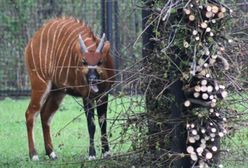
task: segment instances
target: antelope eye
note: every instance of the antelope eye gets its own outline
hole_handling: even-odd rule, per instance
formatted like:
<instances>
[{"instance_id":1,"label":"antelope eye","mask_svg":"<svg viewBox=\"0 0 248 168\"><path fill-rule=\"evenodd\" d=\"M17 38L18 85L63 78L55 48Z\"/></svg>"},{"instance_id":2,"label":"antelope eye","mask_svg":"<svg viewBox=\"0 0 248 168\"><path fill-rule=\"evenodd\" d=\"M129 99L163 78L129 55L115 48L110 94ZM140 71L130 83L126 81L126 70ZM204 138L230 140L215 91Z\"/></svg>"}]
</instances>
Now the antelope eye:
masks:
<instances>
[{"instance_id":1,"label":"antelope eye","mask_svg":"<svg viewBox=\"0 0 248 168\"><path fill-rule=\"evenodd\" d=\"M82 64L85 66L87 66L88 65L86 61L84 60L82 60Z\"/></svg>"}]
</instances>

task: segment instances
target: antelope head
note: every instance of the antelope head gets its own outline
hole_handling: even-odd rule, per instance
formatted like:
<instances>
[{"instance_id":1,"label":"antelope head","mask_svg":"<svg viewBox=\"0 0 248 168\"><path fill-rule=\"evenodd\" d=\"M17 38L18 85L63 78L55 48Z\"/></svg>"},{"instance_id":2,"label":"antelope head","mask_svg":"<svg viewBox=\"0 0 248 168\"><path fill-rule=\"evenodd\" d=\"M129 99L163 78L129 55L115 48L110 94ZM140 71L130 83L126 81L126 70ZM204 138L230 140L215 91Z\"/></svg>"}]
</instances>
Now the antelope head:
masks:
<instances>
[{"instance_id":1,"label":"antelope head","mask_svg":"<svg viewBox=\"0 0 248 168\"><path fill-rule=\"evenodd\" d=\"M82 38L79 34L80 50L83 55L82 65L84 70L84 73L90 89L92 91L95 93L99 92L99 89L97 84L99 84L104 75L103 73L104 69L104 58L106 54L106 52L109 52L109 42L106 42L108 44L105 44L105 33L104 32L95 50L88 50L83 39Z\"/></svg>"}]
</instances>

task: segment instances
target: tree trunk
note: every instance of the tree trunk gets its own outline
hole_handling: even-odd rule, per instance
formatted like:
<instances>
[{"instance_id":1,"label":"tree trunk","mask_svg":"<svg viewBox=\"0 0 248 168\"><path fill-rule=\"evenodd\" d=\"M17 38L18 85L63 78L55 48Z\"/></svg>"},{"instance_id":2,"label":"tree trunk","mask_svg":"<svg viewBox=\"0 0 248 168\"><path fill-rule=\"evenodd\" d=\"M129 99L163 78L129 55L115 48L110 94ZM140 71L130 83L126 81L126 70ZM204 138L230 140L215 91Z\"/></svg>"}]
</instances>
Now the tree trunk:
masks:
<instances>
[{"instance_id":1,"label":"tree trunk","mask_svg":"<svg viewBox=\"0 0 248 168\"><path fill-rule=\"evenodd\" d=\"M183 59L175 58L176 53L178 55L182 54L178 49L174 49L175 55L168 55L170 58L176 65L170 67L166 67L168 64L168 60L163 58L164 55L160 52L159 45L153 40L156 36L153 24L148 23L152 12L149 8L153 5L153 1L147 1L146 6L142 9L143 27L144 32L143 37L143 49L144 65L146 68L146 74L152 74L158 78L150 78L146 80L144 89L146 94L146 104L148 123L148 152L151 156L153 163L151 166L156 166L184 168L191 167L189 157L182 157L185 152L186 154L186 139L187 137L184 120L183 102L185 101L184 94L182 87L182 82L177 77L180 72L175 68L181 63L179 62ZM165 87L169 87L166 90Z\"/></svg>"}]
</instances>

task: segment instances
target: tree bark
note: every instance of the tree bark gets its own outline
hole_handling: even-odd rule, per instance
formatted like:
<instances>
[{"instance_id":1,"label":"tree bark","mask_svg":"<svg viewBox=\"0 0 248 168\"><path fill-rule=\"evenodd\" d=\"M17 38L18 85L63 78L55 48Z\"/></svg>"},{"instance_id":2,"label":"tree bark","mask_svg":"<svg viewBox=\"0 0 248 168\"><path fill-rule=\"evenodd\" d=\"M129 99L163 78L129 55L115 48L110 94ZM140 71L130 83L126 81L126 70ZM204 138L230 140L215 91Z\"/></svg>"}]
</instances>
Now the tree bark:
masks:
<instances>
[{"instance_id":1,"label":"tree bark","mask_svg":"<svg viewBox=\"0 0 248 168\"><path fill-rule=\"evenodd\" d=\"M183 168L191 167L189 157L181 157L186 151L186 139L187 137L184 120L184 114L183 103L185 99L183 90L182 89L182 82L177 77L180 73L177 69L182 59L176 58L175 55L183 56L179 49L176 48L172 49L174 54L168 55L170 58L176 65L170 67L166 67L168 64L168 60L163 58L164 55L161 52L160 46L153 40L156 36L153 24L150 24L151 20L150 20L152 13L151 8L154 2L152 1L146 1L146 6L143 8L142 13L143 22L142 23L144 32L143 37L143 48L142 52L144 59L144 64L147 74L152 74L158 78L147 79L145 83L144 88L146 95L146 104L148 123L148 150L151 155L152 161L156 160L152 166L174 167L178 168L185 167ZM167 73L167 77L163 76ZM169 87L166 89L163 87Z\"/></svg>"}]
</instances>

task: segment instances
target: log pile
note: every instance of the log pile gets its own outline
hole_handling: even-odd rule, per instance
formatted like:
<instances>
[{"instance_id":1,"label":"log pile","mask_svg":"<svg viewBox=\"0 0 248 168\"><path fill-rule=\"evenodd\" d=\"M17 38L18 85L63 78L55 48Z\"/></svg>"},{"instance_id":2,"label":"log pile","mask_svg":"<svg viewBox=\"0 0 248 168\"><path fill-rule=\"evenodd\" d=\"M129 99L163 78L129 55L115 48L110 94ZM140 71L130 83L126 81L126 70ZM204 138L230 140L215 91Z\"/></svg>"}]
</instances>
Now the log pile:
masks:
<instances>
[{"instance_id":1,"label":"log pile","mask_svg":"<svg viewBox=\"0 0 248 168\"><path fill-rule=\"evenodd\" d=\"M183 89L185 94L186 99L183 105L194 119L189 117L186 127L187 133L187 148L186 150L190 157L193 165L205 168L213 166L215 156L220 150L216 143L221 138L227 134L227 130L225 128L225 124L227 121L226 114L219 108L221 100L226 98L228 95L226 88L221 82L215 72L217 69L220 70L225 71L229 69L229 64L227 60L224 56L225 44L219 40L223 35L225 28L224 26L226 19L232 11L222 4L215 1L205 1L193 0L195 1L190 1L183 7L183 14L189 35L186 35L183 41L183 45L186 55L192 58L189 63L188 74L182 76L182 81L184 81L184 85ZM229 39L228 42L233 41ZM219 165L220 168L223 165Z\"/></svg>"}]
</instances>

